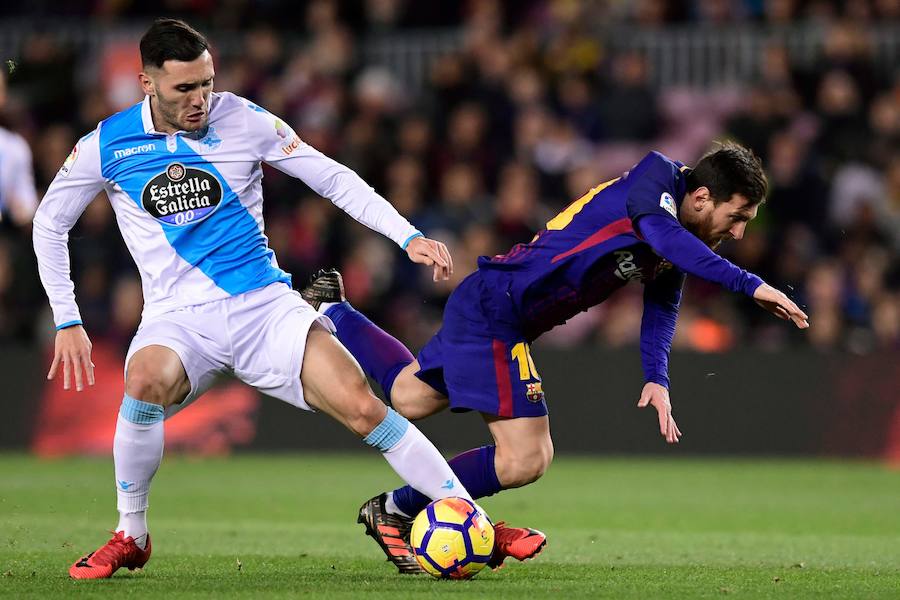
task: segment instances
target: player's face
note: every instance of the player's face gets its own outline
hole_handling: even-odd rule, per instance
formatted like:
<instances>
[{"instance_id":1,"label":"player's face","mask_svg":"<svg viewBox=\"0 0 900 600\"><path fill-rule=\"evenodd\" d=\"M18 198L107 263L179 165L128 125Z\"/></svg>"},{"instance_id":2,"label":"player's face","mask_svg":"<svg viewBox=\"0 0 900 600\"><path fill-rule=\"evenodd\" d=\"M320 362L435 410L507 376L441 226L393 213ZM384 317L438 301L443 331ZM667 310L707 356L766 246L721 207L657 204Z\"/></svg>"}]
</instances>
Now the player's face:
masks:
<instances>
[{"instance_id":1,"label":"player's face","mask_svg":"<svg viewBox=\"0 0 900 600\"><path fill-rule=\"evenodd\" d=\"M738 240L742 239L748 223L757 215L758 205L750 206L747 199L743 195L735 194L727 201L716 204L707 193L705 198L693 198L693 205L692 218L685 224L686 228L712 248L716 248L723 242L733 239Z\"/></svg>"},{"instance_id":2,"label":"player's face","mask_svg":"<svg viewBox=\"0 0 900 600\"><path fill-rule=\"evenodd\" d=\"M171 133L181 130L186 131L196 131L206 127L209 116L209 100L213 87L214 71L212 58L207 50L196 59L188 62L172 60L165 61L161 68L148 68L141 76L141 82L145 92L151 96L151 105L156 131Z\"/></svg>"}]
</instances>

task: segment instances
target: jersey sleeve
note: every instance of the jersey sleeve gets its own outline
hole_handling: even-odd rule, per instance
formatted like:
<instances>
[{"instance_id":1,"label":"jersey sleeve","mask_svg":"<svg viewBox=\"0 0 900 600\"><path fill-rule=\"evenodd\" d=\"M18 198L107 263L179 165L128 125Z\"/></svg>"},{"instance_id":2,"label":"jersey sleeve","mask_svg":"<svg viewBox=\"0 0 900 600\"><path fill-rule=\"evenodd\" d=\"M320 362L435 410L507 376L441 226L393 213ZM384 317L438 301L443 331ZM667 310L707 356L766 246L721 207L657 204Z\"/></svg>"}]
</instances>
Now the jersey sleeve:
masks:
<instances>
[{"instance_id":1,"label":"jersey sleeve","mask_svg":"<svg viewBox=\"0 0 900 600\"><path fill-rule=\"evenodd\" d=\"M38 201L35 186L31 151L26 141L21 136L16 136L9 155L5 156L4 175L0 180L3 184L3 188L0 192L0 196L3 200L3 210L11 215L16 223L23 224L31 221L37 207Z\"/></svg>"},{"instance_id":2,"label":"jersey sleeve","mask_svg":"<svg viewBox=\"0 0 900 600\"><path fill-rule=\"evenodd\" d=\"M49 299L57 329L81 323L81 316L75 300L74 285L70 277L70 262L67 244L69 232L88 205L104 187L104 181L100 171L99 144L99 128L80 139L50 185L40 204L34 217L33 242L41 280Z\"/></svg>"},{"instance_id":3,"label":"jersey sleeve","mask_svg":"<svg viewBox=\"0 0 900 600\"><path fill-rule=\"evenodd\" d=\"M668 361L676 326L685 278L684 273L674 269L646 284L644 291L644 304L640 337L640 347L642 363L646 382L653 382L669 388Z\"/></svg>"},{"instance_id":4,"label":"jersey sleeve","mask_svg":"<svg viewBox=\"0 0 900 600\"><path fill-rule=\"evenodd\" d=\"M721 285L734 292L740 292L752 297L755 291L764 282L758 276L743 269L718 255L699 239L688 231L677 220L651 215L645 215L636 226L648 244L660 255L683 271Z\"/></svg>"},{"instance_id":5,"label":"jersey sleeve","mask_svg":"<svg viewBox=\"0 0 900 600\"><path fill-rule=\"evenodd\" d=\"M260 160L302 181L318 194L328 199L339 208L359 222L389 238L404 248L412 238L422 235L388 202L351 169L333 160L307 144L282 120L252 104L248 104L248 118L249 134L254 141Z\"/></svg>"},{"instance_id":6,"label":"jersey sleeve","mask_svg":"<svg viewBox=\"0 0 900 600\"><path fill-rule=\"evenodd\" d=\"M634 224L640 217L649 214L656 214L678 220L678 203L676 199L678 195L681 164L670 160L658 152L651 152L628 173L627 177L632 180L626 200L626 209L628 216Z\"/></svg>"}]
</instances>

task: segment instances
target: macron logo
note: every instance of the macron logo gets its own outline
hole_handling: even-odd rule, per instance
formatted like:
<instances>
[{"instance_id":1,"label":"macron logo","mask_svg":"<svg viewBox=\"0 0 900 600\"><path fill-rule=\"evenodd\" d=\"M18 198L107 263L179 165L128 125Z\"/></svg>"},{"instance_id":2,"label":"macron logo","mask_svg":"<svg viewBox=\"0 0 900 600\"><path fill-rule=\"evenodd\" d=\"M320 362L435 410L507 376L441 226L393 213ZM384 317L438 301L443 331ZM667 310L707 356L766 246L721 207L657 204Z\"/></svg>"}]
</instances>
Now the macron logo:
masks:
<instances>
[{"instance_id":1,"label":"macron logo","mask_svg":"<svg viewBox=\"0 0 900 600\"><path fill-rule=\"evenodd\" d=\"M151 151L155 149L155 143L148 143L128 148L114 151L114 158L119 159L124 158L136 154Z\"/></svg>"},{"instance_id":2,"label":"macron logo","mask_svg":"<svg viewBox=\"0 0 900 600\"><path fill-rule=\"evenodd\" d=\"M455 485L454 481L455 480L451 478L446 481L441 487L445 489L453 489Z\"/></svg>"},{"instance_id":3,"label":"macron logo","mask_svg":"<svg viewBox=\"0 0 900 600\"><path fill-rule=\"evenodd\" d=\"M120 486L123 491L127 491L128 489L134 485L134 482L129 482L122 480L118 482Z\"/></svg>"}]
</instances>

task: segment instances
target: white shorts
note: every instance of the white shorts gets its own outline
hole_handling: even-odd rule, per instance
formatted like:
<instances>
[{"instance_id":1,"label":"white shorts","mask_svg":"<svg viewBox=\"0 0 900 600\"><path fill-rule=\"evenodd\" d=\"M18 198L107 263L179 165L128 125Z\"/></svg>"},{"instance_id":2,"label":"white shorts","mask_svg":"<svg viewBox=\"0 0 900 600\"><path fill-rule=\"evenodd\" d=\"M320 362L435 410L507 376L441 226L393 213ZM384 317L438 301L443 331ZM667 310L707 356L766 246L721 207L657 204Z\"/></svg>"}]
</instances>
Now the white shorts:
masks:
<instances>
[{"instance_id":1,"label":"white shorts","mask_svg":"<svg viewBox=\"0 0 900 600\"><path fill-rule=\"evenodd\" d=\"M129 348L126 359L126 368L133 354L146 346L159 345L171 349L179 356L191 385L191 390L183 402L166 409L167 419L202 395L222 373L232 375L261 392L306 410L312 410L304 399L300 376L307 335L313 323L318 322L331 332L335 331L331 320L315 311L299 294L284 283L274 283L263 288L216 301L179 309L142 320Z\"/></svg>"}]
</instances>

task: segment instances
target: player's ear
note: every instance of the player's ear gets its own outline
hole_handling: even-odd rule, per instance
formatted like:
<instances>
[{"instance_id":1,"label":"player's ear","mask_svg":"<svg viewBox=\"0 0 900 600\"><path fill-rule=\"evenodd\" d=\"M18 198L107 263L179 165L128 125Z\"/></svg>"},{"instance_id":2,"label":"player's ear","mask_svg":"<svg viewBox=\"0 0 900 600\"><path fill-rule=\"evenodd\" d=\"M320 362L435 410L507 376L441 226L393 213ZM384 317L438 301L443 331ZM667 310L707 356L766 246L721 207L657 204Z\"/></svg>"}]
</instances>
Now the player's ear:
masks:
<instances>
[{"instance_id":1,"label":"player's ear","mask_svg":"<svg viewBox=\"0 0 900 600\"><path fill-rule=\"evenodd\" d=\"M142 90L145 95L154 95L154 84L152 79L146 73L142 71L138 75L139 82L141 86Z\"/></svg>"},{"instance_id":2,"label":"player's ear","mask_svg":"<svg viewBox=\"0 0 900 600\"><path fill-rule=\"evenodd\" d=\"M692 208L697 211L702 211L706 204L711 201L710 193L708 187L702 186L691 192L692 202Z\"/></svg>"}]
</instances>

